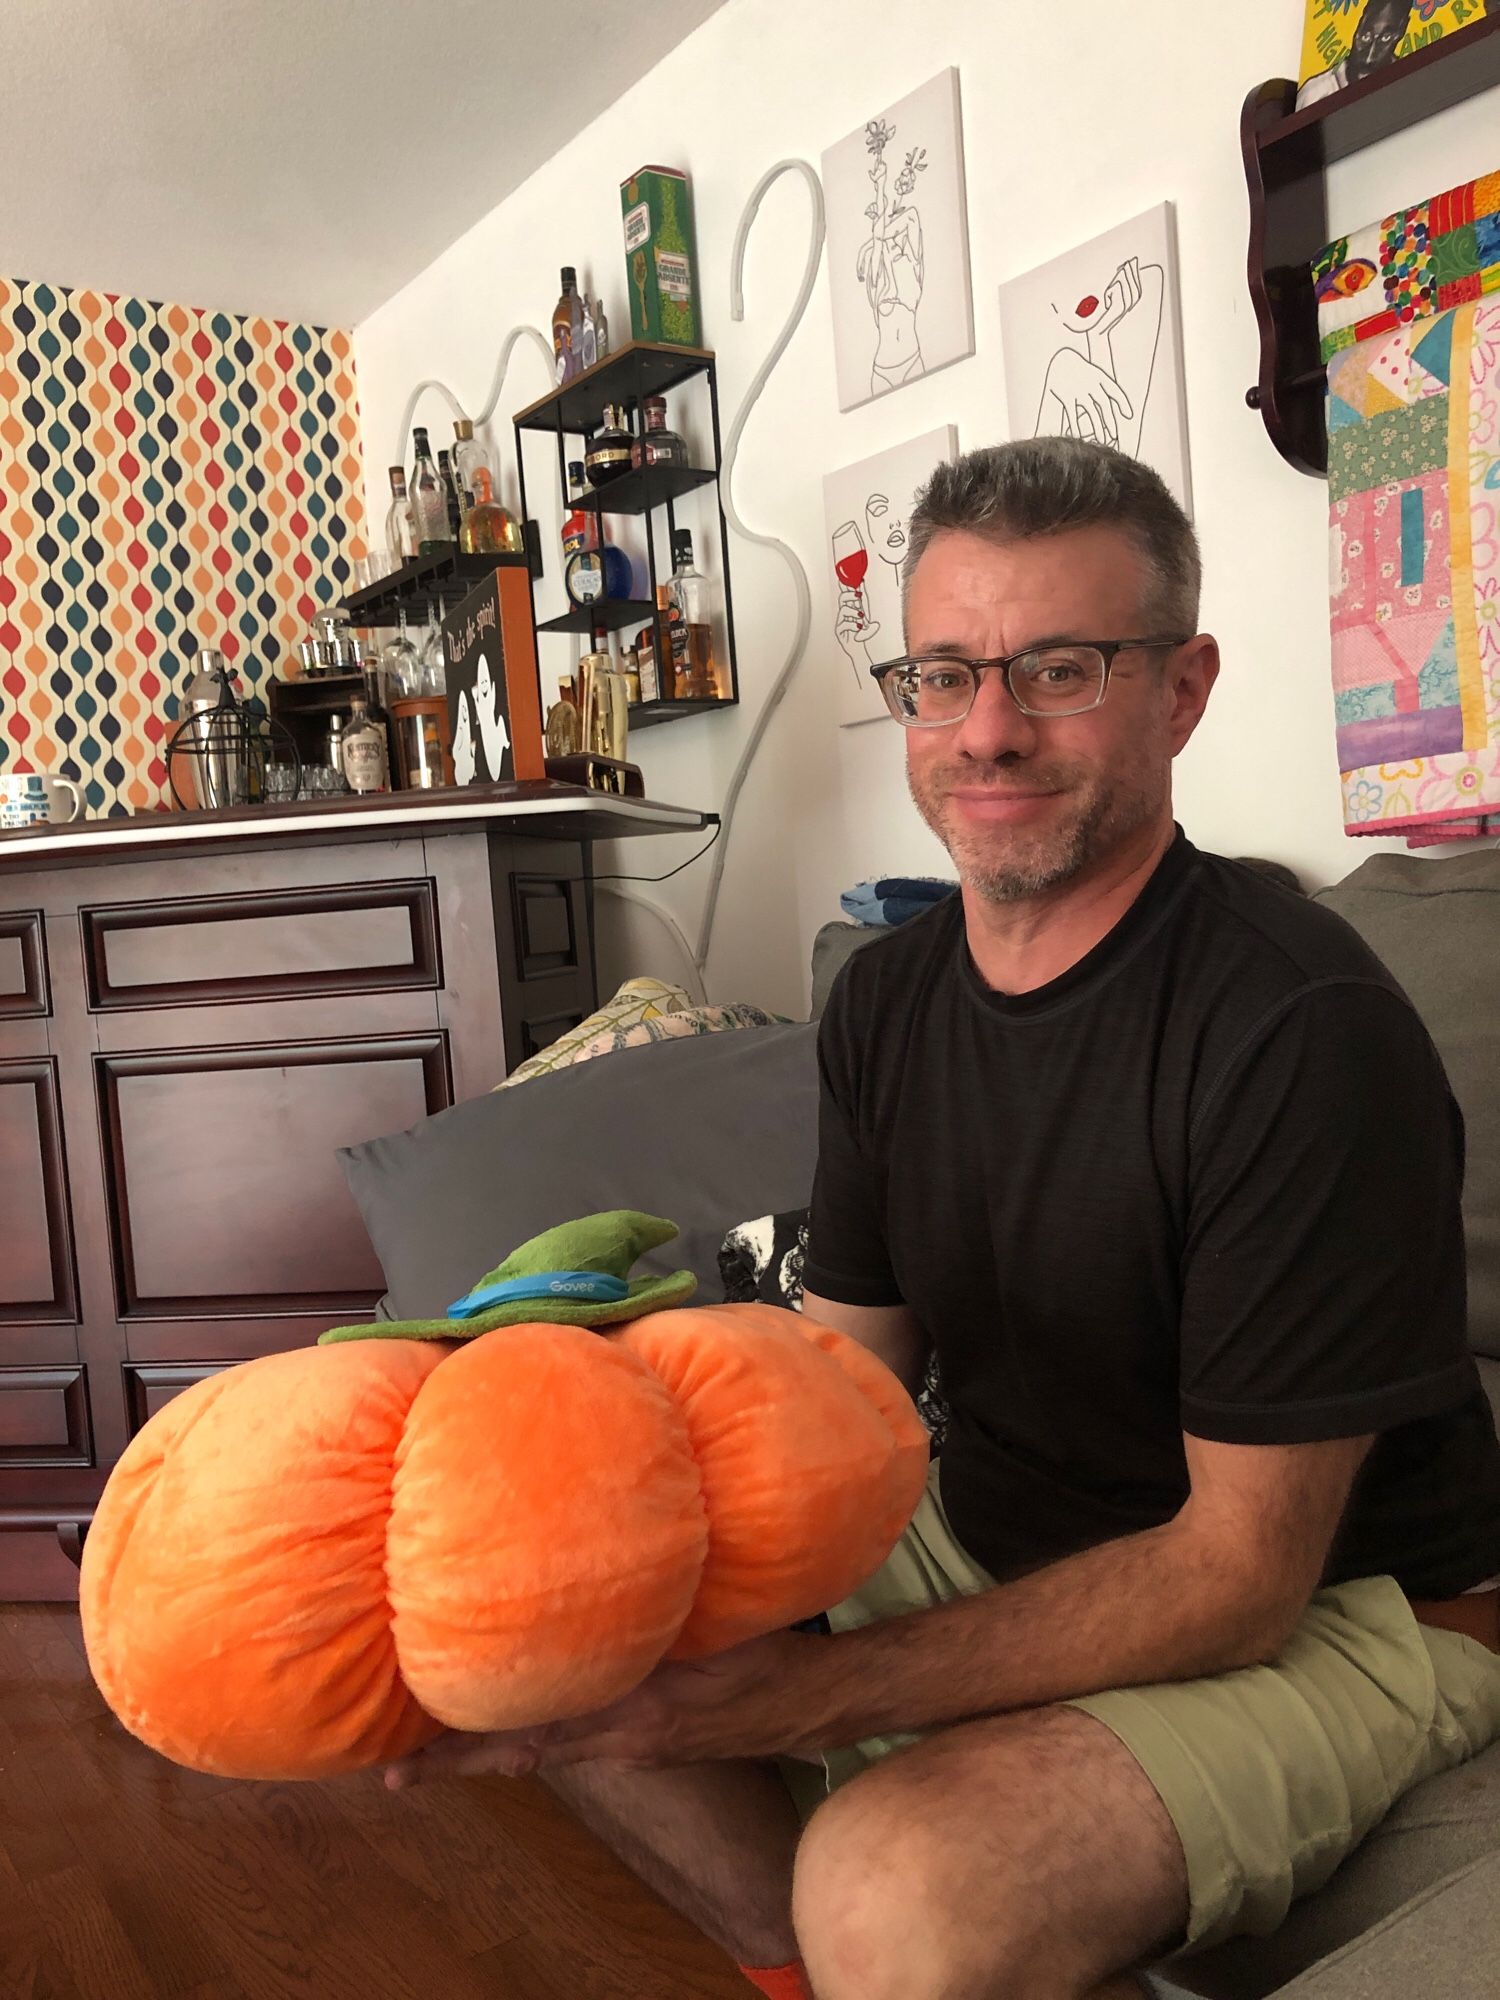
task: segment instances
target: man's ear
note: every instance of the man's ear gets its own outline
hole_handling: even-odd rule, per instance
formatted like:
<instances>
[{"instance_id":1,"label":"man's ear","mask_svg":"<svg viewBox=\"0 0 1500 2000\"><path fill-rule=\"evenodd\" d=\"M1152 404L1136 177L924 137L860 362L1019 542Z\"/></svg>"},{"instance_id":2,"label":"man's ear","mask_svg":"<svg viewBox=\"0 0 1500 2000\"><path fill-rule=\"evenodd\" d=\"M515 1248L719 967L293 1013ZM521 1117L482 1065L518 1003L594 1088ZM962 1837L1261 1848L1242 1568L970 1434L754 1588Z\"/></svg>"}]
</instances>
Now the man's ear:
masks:
<instances>
[{"instance_id":1,"label":"man's ear","mask_svg":"<svg viewBox=\"0 0 1500 2000\"><path fill-rule=\"evenodd\" d=\"M1219 673L1220 657L1216 638L1201 633L1170 656L1167 672L1172 698L1170 721L1171 754L1174 758L1188 743L1201 720Z\"/></svg>"}]
</instances>

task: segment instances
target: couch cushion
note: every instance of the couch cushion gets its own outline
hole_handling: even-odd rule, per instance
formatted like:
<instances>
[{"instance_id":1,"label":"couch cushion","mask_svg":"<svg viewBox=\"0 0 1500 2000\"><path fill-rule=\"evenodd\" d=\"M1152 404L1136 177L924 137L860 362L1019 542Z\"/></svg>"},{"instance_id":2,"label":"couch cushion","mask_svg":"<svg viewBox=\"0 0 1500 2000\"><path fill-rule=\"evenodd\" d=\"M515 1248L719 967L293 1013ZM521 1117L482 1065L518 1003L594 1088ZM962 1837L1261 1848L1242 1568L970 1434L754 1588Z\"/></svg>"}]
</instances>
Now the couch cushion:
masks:
<instances>
[{"instance_id":1,"label":"couch cushion","mask_svg":"<svg viewBox=\"0 0 1500 2000\"><path fill-rule=\"evenodd\" d=\"M1480 1353L1500 1359L1500 1009L1494 1001L1500 990L1500 848L1435 861L1386 852L1374 856L1316 898L1352 923L1397 978L1421 1014L1444 1063L1467 1127L1467 1165L1464 1209L1469 1271L1471 1345Z\"/></svg>"},{"instance_id":2,"label":"couch cushion","mask_svg":"<svg viewBox=\"0 0 1500 2000\"><path fill-rule=\"evenodd\" d=\"M643 1273L691 1268L709 1300L719 1297L717 1254L727 1230L749 1215L804 1206L810 1197L817 1145L816 1029L808 1023L665 1041L538 1077L521 1088L485 1095L424 1120L411 1130L343 1149L341 1161L386 1276L388 1313L398 1319L436 1316L514 1247L562 1221L611 1208L638 1208L678 1222L681 1237L640 1260Z\"/></svg>"},{"instance_id":3,"label":"couch cushion","mask_svg":"<svg viewBox=\"0 0 1500 2000\"><path fill-rule=\"evenodd\" d=\"M1500 1943L1495 1919L1500 1902L1500 1853L1496 1853L1449 1877L1397 1911L1363 1937L1317 1965L1279 1992L1278 2000L1410 2000L1410 1996L1441 1995L1443 2000L1492 2000L1500 1983Z\"/></svg>"},{"instance_id":4,"label":"couch cushion","mask_svg":"<svg viewBox=\"0 0 1500 2000\"><path fill-rule=\"evenodd\" d=\"M846 961L859 949L894 934L894 927L864 925L834 920L822 926L815 936L812 957L812 987L811 1018L816 1021L821 1017L834 981Z\"/></svg>"},{"instance_id":5,"label":"couch cushion","mask_svg":"<svg viewBox=\"0 0 1500 2000\"><path fill-rule=\"evenodd\" d=\"M1269 1937L1235 1939L1208 1952L1163 1965L1160 1976L1175 1987L1206 2000L1261 2000L1344 1946L1452 1874L1500 1850L1500 1747L1499 1743L1467 1763L1421 1783L1405 1794L1324 1888L1295 1905L1279 1930ZM1390 1985L1390 2000L1416 2000L1417 1995L1446 1995L1448 1988L1439 1982ZM1487 1944L1488 1975L1494 1979L1500 1944L1492 1935ZM1452 1989L1465 1994L1496 1991L1493 1986Z\"/></svg>"}]
</instances>

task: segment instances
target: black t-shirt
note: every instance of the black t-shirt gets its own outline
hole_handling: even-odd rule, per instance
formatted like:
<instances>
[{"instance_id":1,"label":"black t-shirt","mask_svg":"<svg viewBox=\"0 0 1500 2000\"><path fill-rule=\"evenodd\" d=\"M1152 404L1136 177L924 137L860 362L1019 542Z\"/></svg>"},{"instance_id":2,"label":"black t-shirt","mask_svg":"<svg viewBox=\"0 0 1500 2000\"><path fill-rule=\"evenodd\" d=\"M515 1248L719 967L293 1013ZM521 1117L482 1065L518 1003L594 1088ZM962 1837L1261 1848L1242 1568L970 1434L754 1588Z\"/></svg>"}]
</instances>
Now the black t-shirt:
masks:
<instances>
[{"instance_id":1,"label":"black t-shirt","mask_svg":"<svg viewBox=\"0 0 1500 2000\"><path fill-rule=\"evenodd\" d=\"M1002 1579L1172 1518L1189 1492L1182 1433L1225 1442L1288 1444L1378 1432L1328 1561L1324 1582L1390 1572L1413 1596L1452 1596L1500 1572L1500 1445L1466 1337L1462 1120L1423 1024L1391 976L1344 921L1239 864L1198 852L1181 834L1116 928L1059 979L1018 997L988 989L970 958L958 895L853 957L835 985L819 1032L823 1100L806 1287L852 1305L909 1304L932 1340L953 1413L940 1467L944 1503L956 1535L977 1561Z\"/></svg>"}]
</instances>

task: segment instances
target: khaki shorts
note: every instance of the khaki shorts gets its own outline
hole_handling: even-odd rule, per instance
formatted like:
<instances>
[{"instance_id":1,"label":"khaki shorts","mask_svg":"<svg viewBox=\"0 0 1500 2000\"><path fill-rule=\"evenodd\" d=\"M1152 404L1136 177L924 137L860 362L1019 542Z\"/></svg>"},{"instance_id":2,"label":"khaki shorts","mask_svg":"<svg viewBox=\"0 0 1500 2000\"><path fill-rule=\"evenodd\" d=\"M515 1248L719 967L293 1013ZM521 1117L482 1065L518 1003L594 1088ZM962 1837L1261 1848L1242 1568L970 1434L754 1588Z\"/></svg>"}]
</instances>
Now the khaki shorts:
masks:
<instances>
[{"instance_id":1,"label":"khaki shorts","mask_svg":"<svg viewBox=\"0 0 1500 2000\"><path fill-rule=\"evenodd\" d=\"M1066 1703L1105 1723L1139 1763L1167 1806L1186 1856L1191 1901L1184 1950L1203 1950L1239 1933L1267 1934L1281 1923L1293 1901L1319 1888L1407 1788L1476 1754L1500 1736L1500 1658L1474 1639L1418 1625L1402 1592L1390 1577L1371 1577L1319 1591L1277 1662L1198 1679L1107 1691ZM835 1632L982 1592L994 1582L958 1545L942 1508L935 1465L911 1525L881 1571L829 1616ZM826 1755L824 1782L811 1767L782 1767L803 1809L820 1797L919 1736L895 1734Z\"/></svg>"}]
</instances>

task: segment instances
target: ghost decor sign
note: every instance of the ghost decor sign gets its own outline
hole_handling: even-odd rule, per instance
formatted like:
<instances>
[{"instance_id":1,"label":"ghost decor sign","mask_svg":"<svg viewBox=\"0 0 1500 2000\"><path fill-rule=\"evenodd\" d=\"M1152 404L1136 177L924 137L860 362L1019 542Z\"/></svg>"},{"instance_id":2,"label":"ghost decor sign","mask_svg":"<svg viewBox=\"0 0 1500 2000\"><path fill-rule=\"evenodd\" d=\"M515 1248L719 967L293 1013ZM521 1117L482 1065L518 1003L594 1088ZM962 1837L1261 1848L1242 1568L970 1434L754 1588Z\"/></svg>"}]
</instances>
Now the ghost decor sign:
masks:
<instances>
[{"instance_id":1,"label":"ghost decor sign","mask_svg":"<svg viewBox=\"0 0 1500 2000\"><path fill-rule=\"evenodd\" d=\"M442 622L448 708L456 785L497 784L545 778L537 667L526 570L497 567Z\"/></svg>"}]
</instances>

